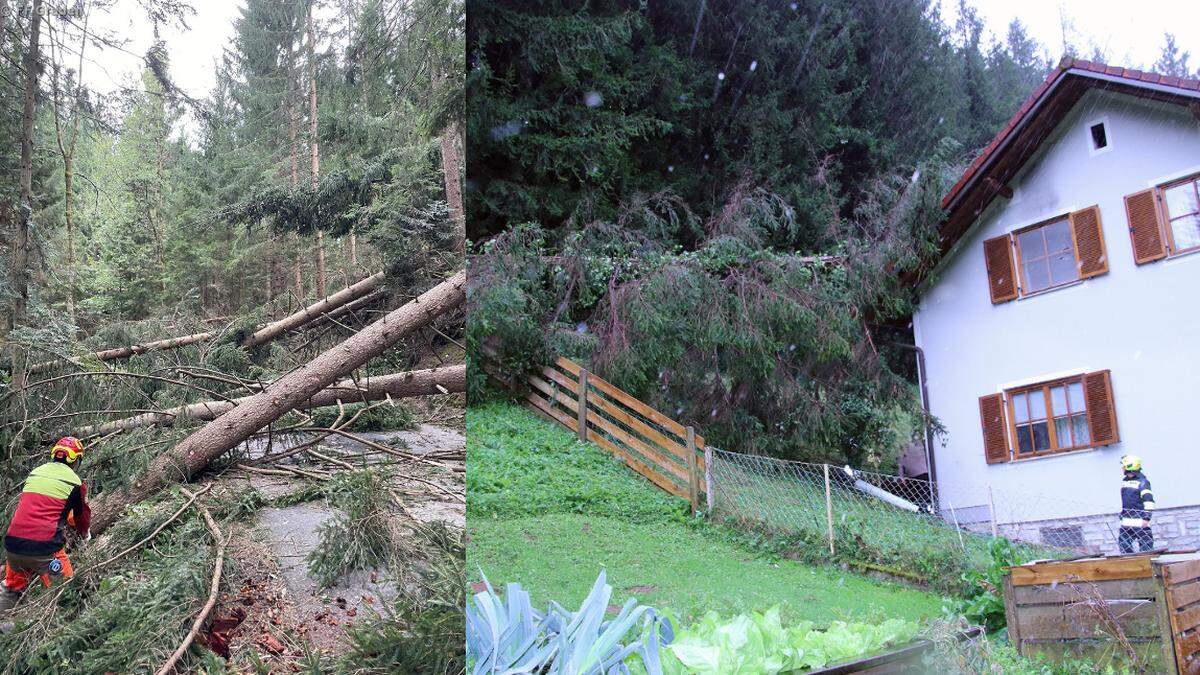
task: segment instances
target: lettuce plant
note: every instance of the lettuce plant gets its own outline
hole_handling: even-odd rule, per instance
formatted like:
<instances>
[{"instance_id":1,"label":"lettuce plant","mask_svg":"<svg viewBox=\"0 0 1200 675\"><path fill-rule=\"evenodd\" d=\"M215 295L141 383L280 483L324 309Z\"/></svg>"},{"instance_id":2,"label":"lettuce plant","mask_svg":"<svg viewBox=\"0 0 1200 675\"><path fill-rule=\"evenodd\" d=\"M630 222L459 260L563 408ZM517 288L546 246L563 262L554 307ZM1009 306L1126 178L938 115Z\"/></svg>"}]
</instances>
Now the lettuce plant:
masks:
<instances>
[{"instance_id":1,"label":"lettuce plant","mask_svg":"<svg viewBox=\"0 0 1200 675\"><path fill-rule=\"evenodd\" d=\"M667 675L699 674L708 675L750 675L800 672L871 654L890 646L910 642L916 635L918 627L914 622L892 619L877 625L837 622L824 630L814 630L812 622L802 622L785 628L781 623L779 609L775 607L764 612L753 612L722 620L715 612L709 612L697 622L683 630L661 654L661 670Z\"/></svg>"},{"instance_id":2,"label":"lettuce plant","mask_svg":"<svg viewBox=\"0 0 1200 675\"><path fill-rule=\"evenodd\" d=\"M605 620L613 590L602 571L579 610L571 613L553 601L546 613L539 612L532 607L529 595L518 583L508 584L503 599L484 578L485 589L474 596L472 605L467 608L467 650L469 667L474 675L506 673L534 673L550 675L618 675L630 672L625 662L633 657L648 675L662 675L660 656L662 649L674 639L670 622L650 607L639 605L635 599L629 599L614 618Z\"/></svg>"}]
</instances>

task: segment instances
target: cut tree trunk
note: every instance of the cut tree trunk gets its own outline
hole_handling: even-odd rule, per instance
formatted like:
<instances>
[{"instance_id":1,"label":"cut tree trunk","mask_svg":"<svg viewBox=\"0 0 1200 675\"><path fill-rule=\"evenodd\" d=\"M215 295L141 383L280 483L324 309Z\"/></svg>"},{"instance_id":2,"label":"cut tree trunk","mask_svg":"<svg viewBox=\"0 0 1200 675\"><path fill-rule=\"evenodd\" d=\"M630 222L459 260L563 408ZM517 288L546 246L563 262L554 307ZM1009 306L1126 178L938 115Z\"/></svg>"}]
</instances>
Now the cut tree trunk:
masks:
<instances>
[{"instance_id":1,"label":"cut tree trunk","mask_svg":"<svg viewBox=\"0 0 1200 675\"><path fill-rule=\"evenodd\" d=\"M441 393L461 393L466 391L466 365L456 365L447 367L362 378L356 383L352 380L345 380L322 390L293 408L301 410L358 402L383 400L388 397L397 398L434 395ZM171 426L177 421L194 420L212 420L251 400L251 396L225 401L204 401L81 428L76 433L83 438L101 436L116 432L151 426Z\"/></svg>"},{"instance_id":2,"label":"cut tree trunk","mask_svg":"<svg viewBox=\"0 0 1200 675\"><path fill-rule=\"evenodd\" d=\"M403 338L447 312L461 306L465 299L466 271L461 272L390 313L337 346L277 380L264 390L197 430L168 452L158 456L129 488L102 493L94 504L93 532L101 533L116 520L126 507L152 496L171 481L184 480L252 435L338 380L392 347Z\"/></svg>"}]
</instances>

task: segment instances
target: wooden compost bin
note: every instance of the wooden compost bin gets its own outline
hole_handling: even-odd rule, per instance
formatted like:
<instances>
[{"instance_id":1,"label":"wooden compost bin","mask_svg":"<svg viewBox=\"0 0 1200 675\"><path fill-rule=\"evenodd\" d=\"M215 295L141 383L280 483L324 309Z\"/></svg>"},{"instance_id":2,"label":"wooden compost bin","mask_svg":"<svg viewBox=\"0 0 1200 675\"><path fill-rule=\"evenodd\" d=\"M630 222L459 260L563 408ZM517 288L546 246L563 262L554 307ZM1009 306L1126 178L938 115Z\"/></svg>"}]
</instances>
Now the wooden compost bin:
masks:
<instances>
[{"instance_id":1,"label":"wooden compost bin","mask_svg":"<svg viewBox=\"0 0 1200 675\"><path fill-rule=\"evenodd\" d=\"M1004 579L1004 597L1010 639L1022 655L1042 654L1053 659L1081 658L1100 663L1114 655L1127 653L1126 642L1146 668L1146 672L1200 674L1200 555L1193 551L1181 553L1151 553L1031 563L1010 568Z\"/></svg>"}]
</instances>

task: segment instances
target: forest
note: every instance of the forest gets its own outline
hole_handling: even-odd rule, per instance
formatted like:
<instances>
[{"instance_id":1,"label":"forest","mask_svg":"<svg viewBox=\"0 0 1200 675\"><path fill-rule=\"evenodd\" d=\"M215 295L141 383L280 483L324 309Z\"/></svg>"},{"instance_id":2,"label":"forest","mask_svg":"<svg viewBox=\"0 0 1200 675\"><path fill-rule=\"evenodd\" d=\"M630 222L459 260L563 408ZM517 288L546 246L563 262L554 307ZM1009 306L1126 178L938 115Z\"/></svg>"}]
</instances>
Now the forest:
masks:
<instances>
[{"instance_id":1,"label":"forest","mask_svg":"<svg viewBox=\"0 0 1200 675\"><path fill-rule=\"evenodd\" d=\"M1018 20L994 36L969 0L958 0L953 15L931 0L837 0L745 3L728 0L667 0L649 3L533 0L503 3L467 3L467 217L472 249L467 345L473 357L487 350L506 374L524 373L558 355L570 356L680 422L702 426L711 443L726 450L893 469L898 451L927 424L917 392L910 313L916 285L929 280L940 256L941 195L1063 55L1106 61L1106 50L1076 36L1063 16L1063 45L1041 45ZM1188 53L1167 33L1157 63L1136 65L1169 75L1193 75ZM488 395L486 377L471 371L471 397Z\"/></svg>"},{"instance_id":2,"label":"forest","mask_svg":"<svg viewBox=\"0 0 1200 675\"><path fill-rule=\"evenodd\" d=\"M55 438L77 436L86 448L78 467L92 505L91 540L67 543L75 576L31 586L0 630L1 672L408 672L457 672L462 669L464 331L464 5L456 0L251 0L239 3L229 39L215 65L213 89L200 96L177 85L167 32L192 41L212 38L187 32L200 4L182 0L0 0L0 446L7 457L0 474L4 514L12 514L29 470L47 461ZM140 64L112 90L93 85L119 52ZM116 19L137 22L156 36L150 48L137 52Z\"/></svg>"}]
</instances>

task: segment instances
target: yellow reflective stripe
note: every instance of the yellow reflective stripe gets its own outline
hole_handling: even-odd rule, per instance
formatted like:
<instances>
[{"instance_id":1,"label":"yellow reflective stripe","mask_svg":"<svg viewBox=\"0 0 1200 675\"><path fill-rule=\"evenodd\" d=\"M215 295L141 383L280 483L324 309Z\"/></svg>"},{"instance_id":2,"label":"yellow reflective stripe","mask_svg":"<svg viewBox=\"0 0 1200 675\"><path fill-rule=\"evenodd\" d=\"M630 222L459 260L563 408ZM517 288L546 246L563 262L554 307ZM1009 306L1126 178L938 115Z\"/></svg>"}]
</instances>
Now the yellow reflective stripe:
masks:
<instances>
[{"instance_id":1,"label":"yellow reflective stripe","mask_svg":"<svg viewBox=\"0 0 1200 675\"><path fill-rule=\"evenodd\" d=\"M1143 509L1148 511L1150 510L1154 510L1155 506L1155 502L1151 501L1146 501L1143 505Z\"/></svg>"},{"instance_id":2,"label":"yellow reflective stripe","mask_svg":"<svg viewBox=\"0 0 1200 675\"><path fill-rule=\"evenodd\" d=\"M1141 495L1144 496L1152 492L1150 489L1145 489L1141 491Z\"/></svg>"},{"instance_id":3,"label":"yellow reflective stripe","mask_svg":"<svg viewBox=\"0 0 1200 675\"><path fill-rule=\"evenodd\" d=\"M25 484L23 491L44 495L64 500L68 499L74 488L80 485L81 481L71 469L60 463L48 463L35 468L29 475Z\"/></svg>"}]
</instances>

